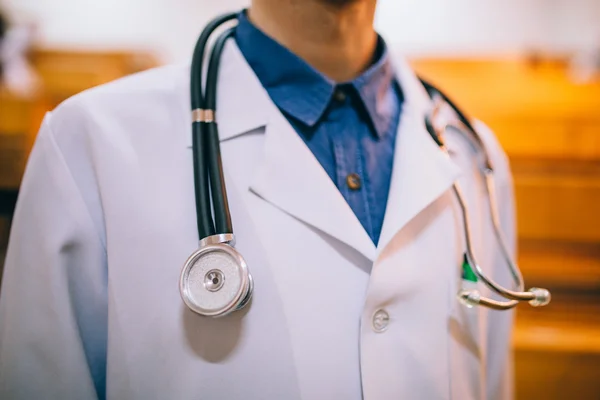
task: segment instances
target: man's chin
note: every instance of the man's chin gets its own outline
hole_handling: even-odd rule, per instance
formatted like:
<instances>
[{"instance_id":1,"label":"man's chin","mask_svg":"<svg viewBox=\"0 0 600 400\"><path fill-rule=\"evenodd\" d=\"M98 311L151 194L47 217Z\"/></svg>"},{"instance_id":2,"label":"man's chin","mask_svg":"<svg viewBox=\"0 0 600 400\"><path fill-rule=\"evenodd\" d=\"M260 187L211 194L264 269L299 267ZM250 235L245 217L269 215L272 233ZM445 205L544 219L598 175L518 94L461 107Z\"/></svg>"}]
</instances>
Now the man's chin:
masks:
<instances>
[{"instance_id":1,"label":"man's chin","mask_svg":"<svg viewBox=\"0 0 600 400\"><path fill-rule=\"evenodd\" d=\"M319 2L328 5L339 7L349 6L349 5L357 3L363 0L316 0Z\"/></svg>"}]
</instances>

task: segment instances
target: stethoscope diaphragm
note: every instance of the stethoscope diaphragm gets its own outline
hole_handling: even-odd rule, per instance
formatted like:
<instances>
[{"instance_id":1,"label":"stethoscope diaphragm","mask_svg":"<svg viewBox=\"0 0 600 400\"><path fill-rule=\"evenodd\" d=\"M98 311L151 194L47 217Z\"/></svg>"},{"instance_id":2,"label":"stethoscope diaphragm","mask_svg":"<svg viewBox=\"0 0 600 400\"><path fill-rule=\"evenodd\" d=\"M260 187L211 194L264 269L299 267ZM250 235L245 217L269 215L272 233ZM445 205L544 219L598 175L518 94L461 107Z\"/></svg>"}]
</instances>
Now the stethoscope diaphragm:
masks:
<instances>
[{"instance_id":1,"label":"stethoscope diaphragm","mask_svg":"<svg viewBox=\"0 0 600 400\"><path fill-rule=\"evenodd\" d=\"M183 268L180 279L180 291L183 301L191 310L200 315L214 317L224 316L236 310L243 308L250 300L253 290L253 282L244 259L231 245L220 243L203 245L189 257Z\"/></svg>"}]
</instances>

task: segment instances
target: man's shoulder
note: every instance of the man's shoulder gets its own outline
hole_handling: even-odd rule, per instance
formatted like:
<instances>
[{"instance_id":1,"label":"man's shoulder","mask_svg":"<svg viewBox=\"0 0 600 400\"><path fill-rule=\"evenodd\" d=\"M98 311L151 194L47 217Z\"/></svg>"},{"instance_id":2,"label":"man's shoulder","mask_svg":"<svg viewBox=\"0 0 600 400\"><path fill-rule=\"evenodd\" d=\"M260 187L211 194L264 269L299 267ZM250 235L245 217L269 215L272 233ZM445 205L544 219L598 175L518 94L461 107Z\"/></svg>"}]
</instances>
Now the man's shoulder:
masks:
<instances>
[{"instance_id":1,"label":"man's shoulder","mask_svg":"<svg viewBox=\"0 0 600 400\"><path fill-rule=\"evenodd\" d=\"M84 91L66 100L50 113L46 121L60 147L65 146L65 143L77 143L94 142L127 138L134 141L141 140L151 132L173 128L180 121L184 121L189 111L189 65L182 64L159 67L125 77Z\"/></svg>"},{"instance_id":2,"label":"man's shoulder","mask_svg":"<svg viewBox=\"0 0 600 400\"><path fill-rule=\"evenodd\" d=\"M497 176L502 180L511 180L511 171L508 157L494 131L483 122L479 120L475 120L473 123L478 135L481 139L490 158Z\"/></svg>"},{"instance_id":3,"label":"man's shoulder","mask_svg":"<svg viewBox=\"0 0 600 400\"><path fill-rule=\"evenodd\" d=\"M172 91L189 82L189 72L190 68L188 64L172 64L153 68L124 77L95 87L82 92L69 100L91 99L109 96L146 95L159 94Z\"/></svg>"},{"instance_id":4,"label":"man's shoulder","mask_svg":"<svg viewBox=\"0 0 600 400\"><path fill-rule=\"evenodd\" d=\"M164 106L165 111L177 103L187 102L189 88L189 65L179 64L155 68L115 80L84 91L68 99L62 103L52 112L53 120L69 120L85 118L129 118L138 114L155 112Z\"/></svg>"}]
</instances>

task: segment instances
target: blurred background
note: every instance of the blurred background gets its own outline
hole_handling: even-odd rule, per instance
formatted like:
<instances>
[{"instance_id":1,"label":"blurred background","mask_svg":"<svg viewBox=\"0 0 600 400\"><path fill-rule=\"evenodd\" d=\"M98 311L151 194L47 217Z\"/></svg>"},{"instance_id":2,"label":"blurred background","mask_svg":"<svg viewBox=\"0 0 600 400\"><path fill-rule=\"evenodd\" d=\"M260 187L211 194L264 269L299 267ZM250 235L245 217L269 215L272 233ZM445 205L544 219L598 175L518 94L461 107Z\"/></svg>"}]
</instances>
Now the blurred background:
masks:
<instances>
[{"instance_id":1,"label":"blurred background","mask_svg":"<svg viewBox=\"0 0 600 400\"><path fill-rule=\"evenodd\" d=\"M572 399L600 399L600 0L380 0L376 25L394 50L406 53L417 72L450 93L472 115L482 119L495 130L511 160L516 190L519 232L519 260L530 285L551 288L554 302L543 310L519 307L514 341L517 398ZM0 0L0 187L0 266L4 257L11 216L25 162L44 113L81 90L157 65L188 61L201 27L215 14L246 6L247 0Z\"/></svg>"}]
</instances>

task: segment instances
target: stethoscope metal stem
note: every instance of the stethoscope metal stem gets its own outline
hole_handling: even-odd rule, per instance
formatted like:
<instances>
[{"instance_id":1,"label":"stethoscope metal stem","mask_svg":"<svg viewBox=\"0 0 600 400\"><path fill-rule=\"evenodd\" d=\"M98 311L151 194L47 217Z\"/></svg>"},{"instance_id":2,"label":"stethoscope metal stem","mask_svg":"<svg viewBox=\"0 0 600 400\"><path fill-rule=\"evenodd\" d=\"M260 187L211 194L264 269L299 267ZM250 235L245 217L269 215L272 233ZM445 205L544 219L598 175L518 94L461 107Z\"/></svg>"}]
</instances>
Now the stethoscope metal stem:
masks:
<instances>
[{"instance_id":1,"label":"stethoscope metal stem","mask_svg":"<svg viewBox=\"0 0 600 400\"><path fill-rule=\"evenodd\" d=\"M466 251L465 253L468 262L478 279L488 286L491 289L503 296L502 290L497 284L487 277L477 262L474 253L472 246L472 239L470 227L470 217L465 202L462 190L458 182L453 183L453 191L458 201L461 210ZM481 296L479 292L475 290L465 291L464 290L459 293L459 299L467 305L494 305L496 309L507 309L515 307L519 301L499 302Z\"/></svg>"},{"instance_id":2,"label":"stethoscope metal stem","mask_svg":"<svg viewBox=\"0 0 600 400\"><path fill-rule=\"evenodd\" d=\"M472 246L472 236L470 226L470 217L462 190L458 182L453 183L453 191L458 201L462 214L463 228L466 246L466 258L478 279L493 291L509 301L498 301L481 296L477 290L461 290L458 295L462 302L470 306L481 305L498 310L506 310L514 307L521 301L527 301L533 306L542 306L548 304L550 300L550 294L546 289L532 288L528 291L523 291L523 279L510 254L501 230L494 190L495 186L492 168L486 167L484 171L493 229L500 246L503 257L510 270L517 287L517 292L503 287L487 276L476 260Z\"/></svg>"},{"instance_id":3,"label":"stethoscope metal stem","mask_svg":"<svg viewBox=\"0 0 600 400\"><path fill-rule=\"evenodd\" d=\"M531 306L544 306L550 302L550 294L548 290L540 288L534 288L524 291L524 283L522 275L516 263L513 259L500 225L496 196L493 167L491 161L484 144L473 126L462 112L442 93L430 84L423 82L433 101L433 106L426 120L426 126L432 137L444 152L449 156L444 143L444 134L451 127L467 139L470 144L474 146L477 152L483 159L481 170L484 178L492 224L493 231L499 245L502 256L510 271L516 290L505 288L486 275L478 263L474 254L469 213L462 190L458 182L453 183L453 191L458 201L461 210L466 251L465 256L469 265L478 279L494 292L508 300L506 301L499 301L481 296L479 290L461 290L458 294L458 299L469 307L480 305L497 310L506 310L514 307L522 301L528 301ZM442 110L447 105L454 112L455 118L444 117Z\"/></svg>"},{"instance_id":4,"label":"stethoscope metal stem","mask_svg":"<svg viewBox=\"0 0 600 400\"><path fill-rule=\"evenodd\" d=\"M522 274L516 264L511 257L509 249L500 224L500 219L498 213L498 209L496 197L495 183L493 176L493 170L485 168L484 174L489 201L489 205L493 229L501 250L503 257L508 265L512 276L518 291L524 291L524 282Z\"/></svg>"}]
</instances>

